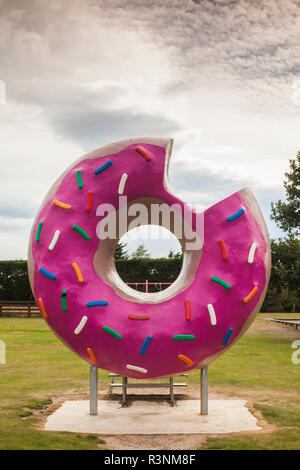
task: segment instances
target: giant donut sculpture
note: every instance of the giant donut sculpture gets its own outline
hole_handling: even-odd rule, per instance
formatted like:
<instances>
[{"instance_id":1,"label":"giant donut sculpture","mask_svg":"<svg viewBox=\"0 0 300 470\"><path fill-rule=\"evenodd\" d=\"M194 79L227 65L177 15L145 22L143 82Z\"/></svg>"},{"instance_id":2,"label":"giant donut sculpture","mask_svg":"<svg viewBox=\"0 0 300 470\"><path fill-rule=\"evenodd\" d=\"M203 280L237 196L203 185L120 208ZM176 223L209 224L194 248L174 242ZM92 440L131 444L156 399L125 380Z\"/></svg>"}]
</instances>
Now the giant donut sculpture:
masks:
<instances>
[{"instance_id":1,"label":"giant donut sculpture","mask_svg":"<svg viewBox=\"0 0 300 470\"><path fill-rule=\"evenodd\" d=\"M249 326L260 309L266 293L270 274L270 249L267 229L256 200L249 189L243 189L217 203L203 212L203 233L199 234L195 222L197 214L191 207L188 213L190 226L203 241L203 246L187 250L186 240L179 240L183 248L183 265L180 275L170 287L160 293L148 294L134 291L119 278L114 265L114 249L122 233L118 234L115 240L97 238L97 228L99 223L113 214L114 210L100 217L96 208L102 204L110 204L116 208L114 216L120 211L119 195L127 196L127 208L140 201L148 207L155 202L183 208L184 203L170 192L167 176L173 140L161 138L141 138L125 140L105 146L81 158L63 173L47 194L32 227L29 246L28 261L30 284L42 316L60 339L87 362L100 368L125 376L137 378L151 378L169 376L206 366L233 345Z\"/></svg>"}]
</instances>

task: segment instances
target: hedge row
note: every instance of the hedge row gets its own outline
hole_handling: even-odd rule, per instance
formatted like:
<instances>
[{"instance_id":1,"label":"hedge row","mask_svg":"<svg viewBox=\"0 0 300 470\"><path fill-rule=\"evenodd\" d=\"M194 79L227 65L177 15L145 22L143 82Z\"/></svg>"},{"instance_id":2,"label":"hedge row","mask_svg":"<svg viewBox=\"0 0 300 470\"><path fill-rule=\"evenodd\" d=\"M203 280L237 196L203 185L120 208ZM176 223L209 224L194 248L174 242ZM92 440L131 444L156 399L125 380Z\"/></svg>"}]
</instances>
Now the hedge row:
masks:
<instances>
[{"instance_id":1,"label":"hedge row","mask_svg":"<svg viewBox=\"0 0 300 470\"><path fill-rule=\"evenodd\" d=\"M11 260L7 261L0 261L0 300L16 300L24 301L33 300L33 296L31 290L28 277L27 268L27 261L21 260Z\"/></svg>"},{"instance_id":2,"label":"hedge row","mask_svg":"<svg viewBox=\"0 0 300 470\"><path fill-rule=\"evenodd\" d=\"M124 282L144 282L147 280L150 282L168 282L172 283L178 276L181 270L182 258L162 259L143 259L115 260L116 268L120 276ZM0 261L0 300L19 300L24 301L33 300L32 294L28 278L27 267L27 261L21 260L12 260L10 261ZM149 286L149 292L156 292L157 288L154 286ZM143 291L145 288L140 285L139 290Z\"/></svg>"},{"instance_id":3,"label":"hedge row","mask_svg":"<svg viewBox=\"0 0 300 470\"><path fill-rule=\"evenodd\" d=\"M180 273L182 264L182 258L164 258L160 259L140 258L138 259L133 259L125 260L123 259L115 261L117 272L124 282L132 283L133 282L144 282L148 279L148 282L166 282L173 283ZM156 292L159 290L159 286L149 286L148 292ZM145 292L145 286L138 286L137 290ZM161 286L162 289L168 286Z\"/></svg>"},{"instance_id":4,"label":"hedge row","mask_svg":"<svg viewBox=\"0 0 300 470\"><path fill-rule=\"evenodd\" d=\"M124 282L144 282L147 280L150 282L168 282L172 283L178 276L181 270L182 262L182 258L175 258L147 259L123 259L115 261L117 271ZM9 261L0 261L0 300L28 301L33 299L28 278L27 269L27 261L21 260L11 260ZM291 307L288 295L286 291L277 292L277 290L269 288L267 294L265 301L261 309L264 312L270 312L291 311ZM149 286L149 292L157 292L160 286ZM139 286L138 290L145 291L144 286Z\"/></svg>"}]
</instances>

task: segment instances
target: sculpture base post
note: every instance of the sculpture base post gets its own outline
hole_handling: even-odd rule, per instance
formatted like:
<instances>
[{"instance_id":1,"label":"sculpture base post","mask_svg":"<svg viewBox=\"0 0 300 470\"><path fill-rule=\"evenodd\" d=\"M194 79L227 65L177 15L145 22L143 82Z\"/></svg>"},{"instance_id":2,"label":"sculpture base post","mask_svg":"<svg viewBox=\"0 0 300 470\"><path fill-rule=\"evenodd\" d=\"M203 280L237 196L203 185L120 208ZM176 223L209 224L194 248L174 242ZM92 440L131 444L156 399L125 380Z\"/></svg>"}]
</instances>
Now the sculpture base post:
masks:
<instances>
[{"instance_id":1,"label":"sculpture base post","mask_svg":"<svg viewBox=\"0 0 300 470\"><path fill-rule=\"evenodd\" d=\"M97 415L98 413L98 371L97 367L93 366L90 366L90 415Z\"/></svg>"},{"instance_id":2,"label":"sculpture base post","mask_svg":"<svg viewBox=\"0 0 300 470\"><path fill-rule=\"evenodd\" d=\"M127 403L127 388L128 378L123 376L122 379L122 407L125 407Z\"/></svg>"},{"instance_id":3,"label":"sculpture base post","mask_svg":"<svg viewBox=\"0 0 300 470\"><path fill-rule=\"evenodd\" d=\"M201 368L201 415L208 415L208 366Z\"/></svg>"},{"instance_id":4,"label":"sculpture base post","mask_svg":"<svg viewBox=\"0 0 300 470\"><path fill-rule=\"evenodd\" d=\"M173 408L174 404L174 381L173 377L171 377L169 378L170 388L170 399L171 405Z\"/></svg>"}]
</instances>

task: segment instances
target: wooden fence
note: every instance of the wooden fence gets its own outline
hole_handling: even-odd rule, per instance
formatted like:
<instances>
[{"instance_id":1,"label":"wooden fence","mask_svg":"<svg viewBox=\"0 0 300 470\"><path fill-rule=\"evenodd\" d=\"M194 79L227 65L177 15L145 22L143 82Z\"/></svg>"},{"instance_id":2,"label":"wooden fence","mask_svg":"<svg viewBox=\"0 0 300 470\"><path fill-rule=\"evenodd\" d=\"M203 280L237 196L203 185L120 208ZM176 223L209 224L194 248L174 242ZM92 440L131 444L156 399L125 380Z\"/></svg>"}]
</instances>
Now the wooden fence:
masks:
<instances>
[{"instance_id":1,"label":"wooden fence","mask_svg":"<svg viewBox=\"0 0 300 470\"><path fill-rule=\"evenodd\" d=\"M35 317L40 315L40 311L34 302L30 301L0 301L0 317Z\"/></svg>"}]
</instances>

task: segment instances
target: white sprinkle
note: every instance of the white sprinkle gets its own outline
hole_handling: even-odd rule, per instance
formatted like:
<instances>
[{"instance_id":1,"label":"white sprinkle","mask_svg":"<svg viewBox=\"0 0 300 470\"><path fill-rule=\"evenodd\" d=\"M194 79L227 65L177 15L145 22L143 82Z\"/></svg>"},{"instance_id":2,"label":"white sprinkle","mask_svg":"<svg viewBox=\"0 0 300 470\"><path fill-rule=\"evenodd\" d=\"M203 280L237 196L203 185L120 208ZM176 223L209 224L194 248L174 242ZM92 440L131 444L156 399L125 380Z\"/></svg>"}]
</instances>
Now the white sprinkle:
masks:
<instances>
[{"instance_id":1,"label":"white sprinkle","mask_svg":"<svg viewBox=\"0 0 300 470\"><path fill-rule=\"evenodd\" d=\"M54 248L60 235L60 231L59 230L55 230L57 231L55 232L52 240L49 246L49 250L52 251Z\"/></svg>"},{"instance_id":2,"label":"white sprinkle","mask_svg":"<svg viewBox=\"0 0 300 470\"><path fill-rule=\"evenodd\" d=\"M255 252L257 245L257 243L255 242L253 242L249 252L248 261L249 264L252 264L254 259Z\"/></svg>"},{"instance_id":3,"label":"white sprinkle","mask_svg":"<svg viewBox=\"0 0 300 470\"><path fill-rule=\"evenodd\" d=\"M83 316L80 322L74 331L74 334L78 335L81 332L85 325L88 319L88 317L87 316Z\"/></svg>"},{"instance_id":4,"label":"white sprinkle","mask_svg":"<svg viewBox=\"0 0 300 470\"><path fill-rule=\"evenodd\" d=\"M128 176L125 172L121 177L118 190L118 194L121 195L123 194L125 185L127 180Z\"/></svg>"},{"instance_id":5,"label":"white sprinkle","mask_svg":"<svg viewBox=\"0 0 300 470\"><path fill-rule=\"evenodd\" d=\"M207 307L209 312L211 323L212 325L216 325L217 321L216 322L216 317L214 308L212 304L208 304Z\"/></svg>"},{"instance_id":6,"label":"white sprinkle","mask_svg":"<svg viewBox=\"0 0 300 470\"><path fill-rule=\"evenodd\" d=\"M128 364L125 366L129 369L137 371L143 373L147 373L148 371L148 370L141 367L136 366Z\"/></svg>"}]
</instances>

